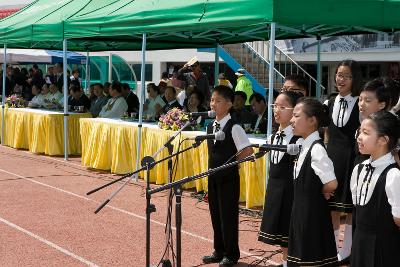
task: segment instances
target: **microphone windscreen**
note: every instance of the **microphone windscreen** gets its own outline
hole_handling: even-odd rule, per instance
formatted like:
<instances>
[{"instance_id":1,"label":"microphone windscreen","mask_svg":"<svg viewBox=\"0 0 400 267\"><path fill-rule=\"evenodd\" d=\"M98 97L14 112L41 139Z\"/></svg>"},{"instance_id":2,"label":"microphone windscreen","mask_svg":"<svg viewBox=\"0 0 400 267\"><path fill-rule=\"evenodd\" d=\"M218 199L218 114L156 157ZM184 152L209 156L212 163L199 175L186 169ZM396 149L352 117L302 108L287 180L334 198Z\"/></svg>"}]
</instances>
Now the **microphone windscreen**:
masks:
<instances>
[{"instance_id":1,"label":"microphone windscreen","mask_svg":"<svg viewBox=\"0 0 400 267\"><path fill-rule=\"evenodd\" d=\"M287 153L290 155L297 155L300 151L300 147L302 146L295 144L289 144L287 147Z\"/></svg>"},{"instance_id":2,"label":"microphone windscreen","mask_svg":"<svg viewBox=\"0 0 400 267\"><path fill-rule=\"evenodd\" d=\"M208 117L213 118L216 116L216 112L214 110L210 110L209 112L208 110Z\"/></svg>"},{"instance_id":3,"label":"microphone windscreen","mask_svg":"<svg viewBox=\"0 0 400 267\"><path fill-rule=\"evenodd\" d=\"M215 140L218 141L223 141L225 138L225 133L223 131L219 131L215 133Z\"/></svg>"}]
</instances>

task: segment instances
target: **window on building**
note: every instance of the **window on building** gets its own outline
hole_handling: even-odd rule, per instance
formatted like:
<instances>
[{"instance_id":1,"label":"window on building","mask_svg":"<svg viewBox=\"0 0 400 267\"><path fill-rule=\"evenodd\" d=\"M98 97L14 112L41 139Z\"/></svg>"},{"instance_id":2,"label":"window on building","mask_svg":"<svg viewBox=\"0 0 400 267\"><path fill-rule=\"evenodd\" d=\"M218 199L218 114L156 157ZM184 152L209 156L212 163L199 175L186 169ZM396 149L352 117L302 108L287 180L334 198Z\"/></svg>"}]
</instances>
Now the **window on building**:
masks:
<instances>
[{"instance_id":1,"label":"window on building","mask_svg":"<svg viewBox=\"0 0 400 267\"><path fill-rule=\"evenodd\" d=\"M145 64L145 80L148 81L152 81L153 76L152 69L152 64ZM137 80L137 81L141 81L141 64L131 64L132 68L135 73Z\"/></svg>"}]
</instances>

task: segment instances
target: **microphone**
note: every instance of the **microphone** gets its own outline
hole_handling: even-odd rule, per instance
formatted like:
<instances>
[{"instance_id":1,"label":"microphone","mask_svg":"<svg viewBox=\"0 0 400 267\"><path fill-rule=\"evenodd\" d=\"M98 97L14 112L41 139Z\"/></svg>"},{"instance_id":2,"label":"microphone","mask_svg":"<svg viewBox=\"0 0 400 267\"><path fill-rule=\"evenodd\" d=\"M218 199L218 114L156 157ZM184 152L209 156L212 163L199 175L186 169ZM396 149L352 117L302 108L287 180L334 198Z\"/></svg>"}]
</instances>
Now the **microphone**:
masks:
<instances>
[{"instance_id":1,"label":"microphone","mask_svg":"<svg viewBox=\"0 0 400 267\"><path fill-rule=\"evenodd\" d=\"M201 135L195 136L197 137L191 137L187 139L189 140L195 140L197 143L197 141L210 140L223 141L225 138L225 133L223 131L219 131L213 134Z\"/></svg>"},{"instance_id":2,"label":"microphone","mask_svg":"<svg viewBox=\"0 0 400 267\"><path fill-rule=\"evenodd\" d=\"M284 152L290 155L297 155L300 151L301 145L294 144L282 145L275 145L267 144L264 144L260 145L251 145L257 147L262 151L268 151L272 150Z\"/></svg>"},{"instance_id":3,"label":"microphone","mask_svg":"<svg viewBox=\"0 0 400 267\"><path fill-rule=\"evenodd\" d=\"M210 111L198 112L192 112L191 111L190 116L195 117L199 116L203 116L211 118L214 118L216 115L215 111L211 110Z\"/></svg>"}]
</instances>

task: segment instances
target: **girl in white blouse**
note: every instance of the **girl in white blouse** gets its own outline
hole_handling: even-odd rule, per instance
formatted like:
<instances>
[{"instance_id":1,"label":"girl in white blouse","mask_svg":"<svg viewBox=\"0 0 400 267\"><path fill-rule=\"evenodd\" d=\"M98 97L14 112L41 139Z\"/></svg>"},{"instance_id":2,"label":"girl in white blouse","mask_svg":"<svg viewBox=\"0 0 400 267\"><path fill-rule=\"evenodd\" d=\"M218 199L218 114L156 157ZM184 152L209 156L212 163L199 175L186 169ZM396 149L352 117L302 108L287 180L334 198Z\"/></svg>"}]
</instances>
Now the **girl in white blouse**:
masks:
<instances>
[{"instance_id":1,"label":"girl in white blouse","mask_svg":"<svg viewBox=\"0 0 400 267\"><path fill-rule=\"evenodd\" d=\"M396 147L400 133L400 122L398 117L387 111L380 111L372 114L362 122L360 133L357 139L360 153L370 155L369 159L357 165L353 171L350 184L352 195L352 199L355 206L355 230L351 258L351 266L354 267L360 266L364 267L397 266L399 261L397 256L400 251L400 170L391 153L391 150Z\"/></svg>"},{"instance_id":2,"label":"girl in white blouse","mask_svg":"<svg viewBox=\"0 0 400 267\"><path fill-rule=\"evenodd\" d=\"M298 158L294 166L294 196L291 217L289 232L288 253L287 261L289 266L338 266L336 243L332 224L328 199L334 195L334 191L337 187L337 182L332 162L328 155L323 142L318 133L318 128L325 127L328 123L328 109L318 101L311 98L301 98L293 110L293 116L291 120L294 135L302 137L297 143L302 145Z\"/></svg>"}]
</instances>

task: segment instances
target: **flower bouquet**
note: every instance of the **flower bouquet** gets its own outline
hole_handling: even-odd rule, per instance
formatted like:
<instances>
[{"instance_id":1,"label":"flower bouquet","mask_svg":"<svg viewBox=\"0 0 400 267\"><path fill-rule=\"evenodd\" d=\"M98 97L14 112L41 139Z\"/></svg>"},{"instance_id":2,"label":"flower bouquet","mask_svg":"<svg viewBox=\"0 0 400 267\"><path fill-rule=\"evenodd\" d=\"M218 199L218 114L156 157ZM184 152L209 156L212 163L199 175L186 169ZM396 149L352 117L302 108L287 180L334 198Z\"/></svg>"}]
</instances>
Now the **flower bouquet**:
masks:
<instances>
[{"instance_id":1,"label":"flower bouquet","mask_svg":"<svg viewBox=\"0 0 400 267\"><path fill-rule=\"evenodd\" d=\"M6 98L6 100L5 104L7 107L18 108L25 107L25 100L20 96L16 94L14 94Z\"/></svg>"},{"instance_id":2,"label":"flower bouquet","mask_svg":"<svg viewBox=\"0 0 400 267\"><path fill-rule=\"evenodd\" d=\"M171 130L176 131L182 128L190 119L188 114L177 108L174 108L170 110L165 114L160 116L159 120L158 125L161 129L167 130Z\"/></svg>"}]
</instances>

